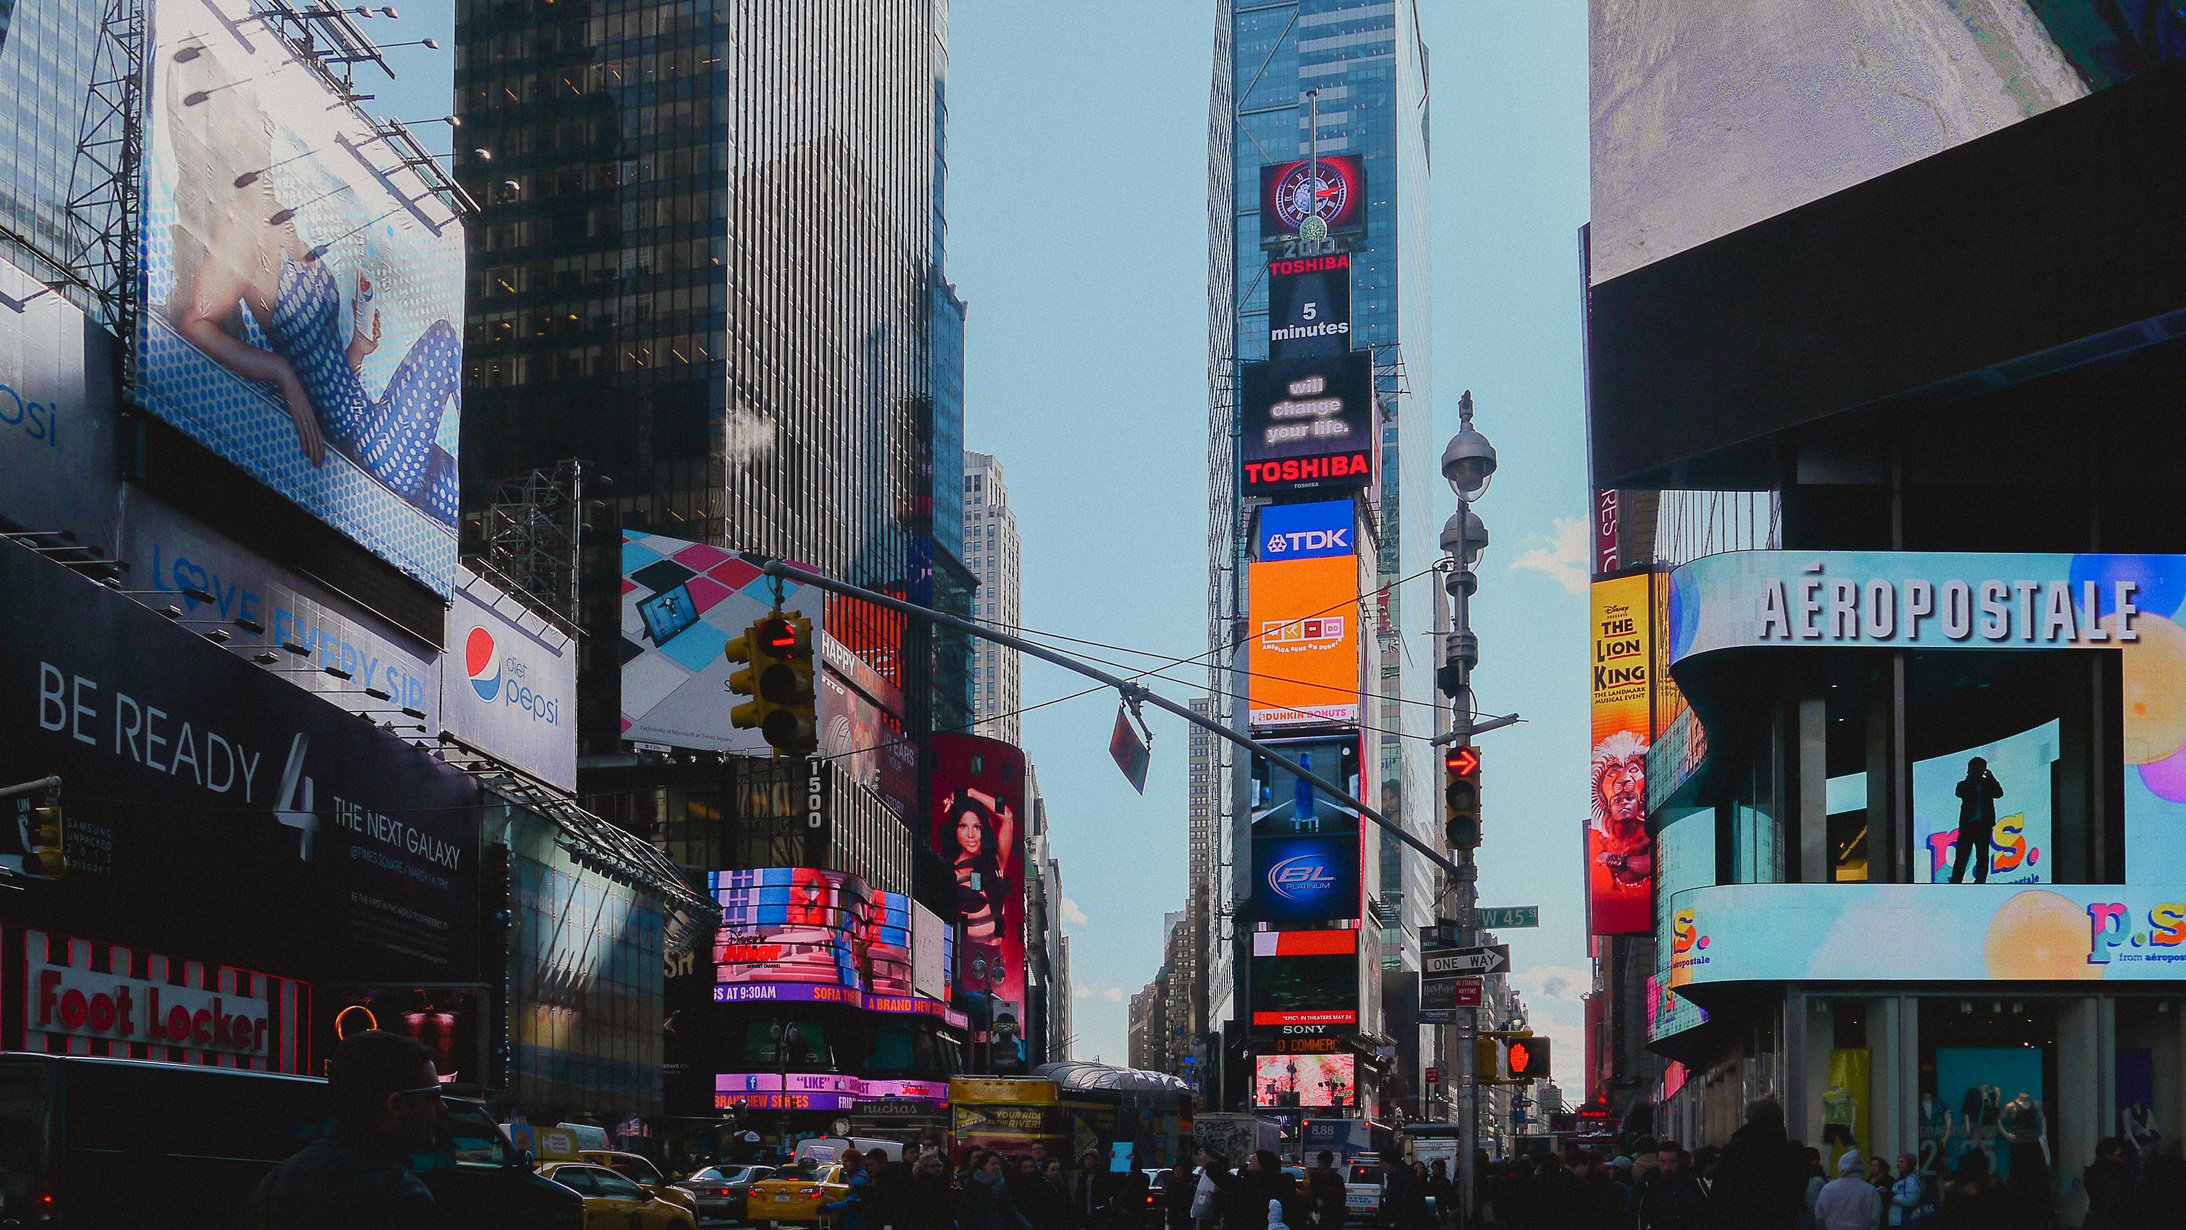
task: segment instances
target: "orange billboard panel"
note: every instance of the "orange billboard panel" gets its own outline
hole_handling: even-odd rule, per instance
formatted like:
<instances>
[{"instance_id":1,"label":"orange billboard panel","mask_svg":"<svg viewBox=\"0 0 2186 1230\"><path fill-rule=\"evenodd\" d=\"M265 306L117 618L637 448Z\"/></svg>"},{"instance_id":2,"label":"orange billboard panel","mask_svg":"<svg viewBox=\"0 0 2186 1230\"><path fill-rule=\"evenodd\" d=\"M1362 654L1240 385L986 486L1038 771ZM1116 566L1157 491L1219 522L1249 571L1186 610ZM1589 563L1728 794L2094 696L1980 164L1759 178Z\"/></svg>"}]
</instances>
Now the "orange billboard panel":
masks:
<instances>
[{"instance_id":1,"label":"orange billboard panel","mask_svg":"<svg viewBox=\"0 0 2186 1230\"><path fill-rule=\"evenodd\" d=\"M1248 571L1250 635L1247 658L1250 726L1257 729L1358 721L1360 708L1359 623L1360 597L1358 556L1345 554L1251 563Z\"/></svg>"}]
</instances>

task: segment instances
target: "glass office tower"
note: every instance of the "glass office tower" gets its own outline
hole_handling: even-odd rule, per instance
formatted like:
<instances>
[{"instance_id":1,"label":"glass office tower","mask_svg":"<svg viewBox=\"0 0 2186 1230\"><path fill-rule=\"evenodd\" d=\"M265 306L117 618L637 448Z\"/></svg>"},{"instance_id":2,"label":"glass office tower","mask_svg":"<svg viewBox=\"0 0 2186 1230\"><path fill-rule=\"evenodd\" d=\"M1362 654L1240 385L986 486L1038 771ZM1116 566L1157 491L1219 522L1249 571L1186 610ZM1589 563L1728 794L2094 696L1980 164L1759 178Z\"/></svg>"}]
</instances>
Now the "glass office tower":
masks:
<instances>
[{"instance_id":1,"label":"glass office tower","mask_svg":"<svg viewBox=\"0 0 2186 1230\"><path fill-rule=\"evenodd\" d=\"M940 272L946 0L823 0L787 5L736 0L706 6L651 0L459 0L457 174L485 208L471 232L464 435L466 509L482 507L500 478L575 456L612 479L623 524L785 557L925 603L934 596L936 475L957 475L958 456L935 457L935 440L961 440L961 402L936 407L933 313L948 302ZM934 658L924 627L917 625L852 644L923 707ZM618 740L606 708L587 706L587 751L610 752ZM611 652L589 665L597 679L616 670Z\"/></svg>"},{"instance_id":2,"label":"glass office tower","mask_svg":"<svg viewBox=\"0 0 2186 1230\"><path fill-rule=\"evenodd\" d=\"M1383 810L1429 841L1438 841L1432 785L1432 659L1417 638L1408 654L1402 641L1433 628L1432 575L1394 585L1433 564L1438 529L1429 324L1429 158L1427 55L1411 0L1229 0L1219 6L1209 135L1210 639L1215 647L1240 643L1247 611L1244 576L1251 511L1238 492L1237 365L1268 357L1267 260L1260 231L1260 168L1309 155L1355 155L1363 160L1368 199L1364 237L1352 243L1351 349L1372 348L1380 406L1380 480L1364 501L1379 542L1374 574L1386 597L1363 621L1367 679L1379 681L1380 699L1362 714ZM1387 970L1416 970L1419 930L1434 920L1432 867L1377 833L1381 893L1367 935ZM1229 720L1243 726L1236 698L1246 689L1220 654L1211 690ZM1417 1055L1417 1036L1398 1040L1401 1073ZM1232 799L1233 824L1246 822ZM1367 1005L1360 1027L1378 1014Z\"/></svg>"}]
</instances>

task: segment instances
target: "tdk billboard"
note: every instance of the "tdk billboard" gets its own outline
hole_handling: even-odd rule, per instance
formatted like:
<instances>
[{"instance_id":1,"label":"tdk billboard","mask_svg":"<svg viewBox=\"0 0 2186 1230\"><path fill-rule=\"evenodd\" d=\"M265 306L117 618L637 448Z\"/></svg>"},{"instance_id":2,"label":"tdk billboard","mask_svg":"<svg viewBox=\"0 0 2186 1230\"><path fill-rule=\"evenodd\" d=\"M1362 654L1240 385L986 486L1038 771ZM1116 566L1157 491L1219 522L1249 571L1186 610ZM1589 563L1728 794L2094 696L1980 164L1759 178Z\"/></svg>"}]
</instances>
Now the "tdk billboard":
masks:
<instances>
[{"instance_id":1,"label":"tdk billboard","mask_svg":"<svg viewBox=\"0 0 2186 1230\"><path fill-rule=\"evenodd\" d=\"M1273 504L1260 509L1260 527L1256 540L1256 558L1262 562L1356 554L1355 501L1346 499L1293 504Z\"/></svg>"}]
</instances>

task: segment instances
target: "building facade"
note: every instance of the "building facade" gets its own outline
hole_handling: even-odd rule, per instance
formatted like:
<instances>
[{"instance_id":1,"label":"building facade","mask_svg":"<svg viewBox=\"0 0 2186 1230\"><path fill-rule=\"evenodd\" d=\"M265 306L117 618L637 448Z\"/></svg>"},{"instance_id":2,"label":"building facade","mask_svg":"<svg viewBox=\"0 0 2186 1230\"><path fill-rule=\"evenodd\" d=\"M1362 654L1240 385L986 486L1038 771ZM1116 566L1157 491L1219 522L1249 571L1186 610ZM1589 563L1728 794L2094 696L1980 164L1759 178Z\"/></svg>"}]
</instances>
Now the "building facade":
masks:
<instances>
[{"instance_id":1,"label":"building facade","mask_svg":"<svg viewBox=\"0 0 2186 1230\"><path fill-rule=\"evenodd\" d=\"M973 597L974 616L981 622L1014 633L1019 629L1022 596L1021 547L1017 525L1001 463L989 454L967 451L964 475L965 512L962 557L978 585ZM1021 652L983 640L972 646L972 697L977 733L1015 743L1021 738Z\"/></svg>"},{"instance_id":2,"label":"building facade","mask_svg":"<svg viewBox=\"0 0 2186 1230\"><path fill-rule=\"evenodd\" d=\"M1606 961L1590 1005L1589 1099L1625 1123L1719 1144L1759 1097L1782 1103L1792 1137L1884 1157L1908 1152L1939 1178L1976 1156L2067 1225L2080 1224L2083 1170L2105 1136L2141 1151L2186 1110L2170 902L2181 896L2169 769L2186 737L2167 724L2179 585L2175 418L2165 409L2180 361L2181 282L2155 263L2127 256L2154 235L2114 220L2160 218L2186 199L2186 177L2157 152L2186 110L2186 86L2151 31L2067 6L1975 21L1947 5L1911 5L1872 27L1868 15L1749 6L1725 24L1691 25L1679 5L1597 7L1596 193L1588 328L1592 483L1658 513L1619 522L1596 593L1597 620L1630 646L1629 728L1604 732L1597 678L1597 854L1646 853L1637 918L1593 892ZM1766 493L1712 536L1675 525L1715 493ZM1626 141L1629 107L1705 138L1664 147ZM1739 49L1766 45L1798 61L1757 76ZM1946 201L1959 211L1947 229L1921 223ZM1776 83L1827 81L1822 100ZM2008 289L2038 275L2040 297Z\"/></svg>"},{"instance_id":3,"label":"building facade","mask_svg":"<svg viewBox=\"0 0 2186 1230\"><path fill-rule=\"evenodd\" d=\"M1232 0L1218 5L1209 122L1209 638L1216 650L1210 684L1216 716L1240 729L1259 728L1254 683L1282 673L1253 669L1246 660L1263 623L1248 580L1261 558L1254 535L1266 508L1335 495L1353 504L1347 527L1359 563L1357 588L1308 605L1317 610L1355 604L1358 698L1334 723L1285 725L1282 735L1365 731L1356 780L1379 808L1426 840L1437 840L1428 746L1434 709L1430 662L1403 649L1403 628L1426 629L1434 615L1430 588L1415 576L1432 565L1438 528L1429 341L1427 56L1412 0ZM1376 829L1365 841L1367 905L1359 914L1362 973L1354 1033L1364 1056L1395 1056L1374 1078L1403 1098L1416 1091L1426 1034L1413 1025L1384 1029L1390 1006L1411 1021L1401 989L1416 982L1420 931L1435 920L1430 866ZM1267 434L1265 393L1291 359L1281 349L1370 365L1355 457L1373 456L1371 482L1295 488L1244 477ZM1296 345L1297 339L1325 335L1311 317L1292 319L1290 301L1272 318L1270 289L1305 266L1340 281L1346 330L1332 346ZM1251 849L1250 768L1221 750L1215 754L1217 806L1239 851ZM1237 1105L1245 1087L1250 987L1224 1016L1223 1106ZM1301 175L1316 177L1310 226L1286 214L1285 184ZM1242 911L1253 895L1250 857L1238 857L1233 892ZM1249 969L1250 928L1234 929L1233 969ZM1323 200L1350 202L1323 219Z\"/></svg>"}]
</instances>

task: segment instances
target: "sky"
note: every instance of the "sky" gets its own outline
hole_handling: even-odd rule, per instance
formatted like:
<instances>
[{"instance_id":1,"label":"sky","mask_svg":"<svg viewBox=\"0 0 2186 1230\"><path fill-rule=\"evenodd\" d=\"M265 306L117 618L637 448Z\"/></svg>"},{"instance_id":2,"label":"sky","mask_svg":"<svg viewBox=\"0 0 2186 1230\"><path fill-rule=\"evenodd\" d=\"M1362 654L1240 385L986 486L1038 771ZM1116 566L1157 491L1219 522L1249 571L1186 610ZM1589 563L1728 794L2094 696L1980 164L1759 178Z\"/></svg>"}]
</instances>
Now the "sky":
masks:
<instances>
[{"instance_id":1,"label":"sky","mask_svg":"<svg viewBox=\"0 0 2186 1230\"><path fill-rule=\"evenodd\" d=\"M1165 0L954 0L951 31L947 274L967 301L966 446L1000 458L1023 540L1023 622L1030 628L1187 659L1206 649L1206 149L1213 6ZM1586 507L1578 229L1587 216L1588 93L1584 3L1421 0L1421 26L1432 57L1434 436L1455 434L1459 393L1469 387L1501 468L1476 510L1491 531L1473 614L1482 649L1474 687L1484 710L1521 713L1524 723L1482 737L1485 843L1480 852L1482 905L1540 905L1542 927L1506 934L1535 1030L1555 1037L1566 1088L1579 1088L1581 996L1588 988L1579 843L1588 800L1585 619ZM1062 868L1074 990L1075 1056L1125 1060L1125 1003L1161 963L1162 915L1185 901L1185 724L1153 713L1152 770L1144 797L1133 792L1106 754L1117 701L1099 693L1025 713L1023 741L1040 779ZM398 76L366 107L412 120L449 113L448 50L391 51ZM453 36L451 0L415 0L376 32L384 41ZM1028 705L1080 691L1080 679L1027 660L1022 691ZM1196 663L1159 690L1180 700L1205 688ZM1435 525L1455 506L1437 485ZM419 131L445 149L445 125Z\"/></svg>"}]
</instances>

